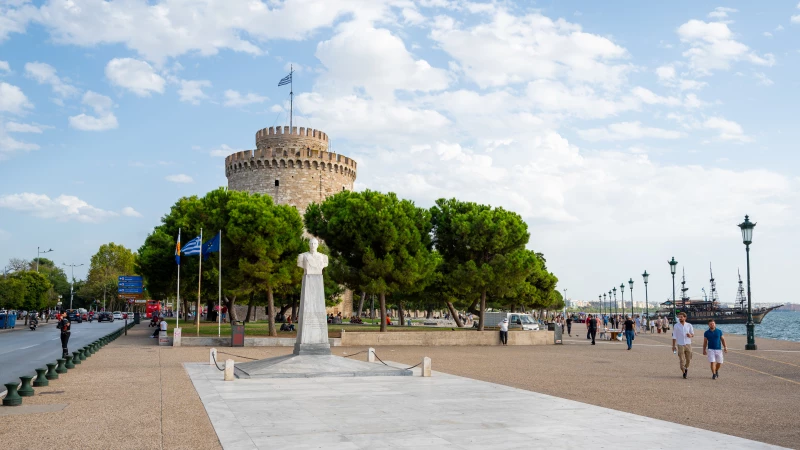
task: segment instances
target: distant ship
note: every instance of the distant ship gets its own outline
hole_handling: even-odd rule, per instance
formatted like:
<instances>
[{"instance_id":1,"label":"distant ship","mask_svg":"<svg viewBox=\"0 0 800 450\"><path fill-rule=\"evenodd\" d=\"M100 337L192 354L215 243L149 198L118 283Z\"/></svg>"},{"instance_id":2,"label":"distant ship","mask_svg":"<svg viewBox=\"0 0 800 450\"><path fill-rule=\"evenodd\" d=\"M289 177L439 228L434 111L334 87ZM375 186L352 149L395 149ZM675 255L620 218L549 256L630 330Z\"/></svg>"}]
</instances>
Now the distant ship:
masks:
<instances>
[{"instance_id":1,"label":"distant ship","mask_svg":"<svg viewBox=\"0 0 800 450\"><path fill-rule=\"evenodd\" d=\"M707 295L702 299L690 299L687 294L688 288L686 288L685 271L682 278L681 299L675 304L675 313L684 312L687 316L687 321L691 323L703 324L712 319L718 324L746 324L748 316L747 299L740 273L739 276L737 296L733 307L720 306L716 289L716 283L710 267L711 275L710 281L711 293L710 299ZM754 307L752 310L753 322L759 325L768 313L782 305L767 307ZM672 319L672 302L668 300L660 305L665 308L658 310L657 314L666 315Z\"/></svg>"}]
</instances>

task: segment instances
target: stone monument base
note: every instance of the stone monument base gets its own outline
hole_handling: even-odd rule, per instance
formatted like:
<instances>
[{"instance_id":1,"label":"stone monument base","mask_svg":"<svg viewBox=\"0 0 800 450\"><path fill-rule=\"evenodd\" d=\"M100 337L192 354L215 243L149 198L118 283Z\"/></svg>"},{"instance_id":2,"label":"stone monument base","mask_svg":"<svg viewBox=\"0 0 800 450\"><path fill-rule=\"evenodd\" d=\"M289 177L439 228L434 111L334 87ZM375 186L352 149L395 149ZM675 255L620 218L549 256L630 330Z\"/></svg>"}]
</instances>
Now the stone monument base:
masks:
<instances>
[{"instance_id":1,"label":"stone monument base","mask_svg":"<svg viewBox=\"0 0 800 450\"><path fill-rule=\"evenodd\" d=\"M250 378L303 378L326 377L360 377L383 376L411 376L413 371L406 369L400 369L375 363L353 360L338 356L328 355L286 355L235 365L235 373L237 377L245 379Z\"/></svg>"}]
</instances>

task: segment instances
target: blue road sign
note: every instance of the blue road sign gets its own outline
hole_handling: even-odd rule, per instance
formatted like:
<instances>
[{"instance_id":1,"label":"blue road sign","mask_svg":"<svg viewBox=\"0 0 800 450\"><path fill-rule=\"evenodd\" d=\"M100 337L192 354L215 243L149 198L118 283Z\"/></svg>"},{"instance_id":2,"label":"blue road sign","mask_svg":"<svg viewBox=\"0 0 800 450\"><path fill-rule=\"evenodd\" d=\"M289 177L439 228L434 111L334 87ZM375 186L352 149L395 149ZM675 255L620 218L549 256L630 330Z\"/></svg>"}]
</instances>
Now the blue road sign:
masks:
<instances>
[{"instance_id":1,"label":"blue road sign","mask_svg":"<svg viewBox=\"0 0 800 450\"><path fill-rule=\"evenodd\" d=\"M141 287L137 288L119 288L118 291L119 294L139 294L143 293L143 291Z\"/></svg>"},{"instance_id":2,"label":"blue road sign","mask_svg":"<svg viewBox=\"0 0 800 450\"><path fill-rule=\"evenodd\" d=\"M118 287L136 287L140 288L144 285L141 281L133 282L125 282L121 281L119 282L118 283Z\"/></svg>"},{"instance_id":3,"label":"blue road sign","mask_svg":"<svg viewBox=\"0 0 800 450\"><path fill-rule=\"evenodd\" d=\"M118 279L119 282L142 282L142 277L140 276L119 276Z\"/></svg>"}]
</instances>

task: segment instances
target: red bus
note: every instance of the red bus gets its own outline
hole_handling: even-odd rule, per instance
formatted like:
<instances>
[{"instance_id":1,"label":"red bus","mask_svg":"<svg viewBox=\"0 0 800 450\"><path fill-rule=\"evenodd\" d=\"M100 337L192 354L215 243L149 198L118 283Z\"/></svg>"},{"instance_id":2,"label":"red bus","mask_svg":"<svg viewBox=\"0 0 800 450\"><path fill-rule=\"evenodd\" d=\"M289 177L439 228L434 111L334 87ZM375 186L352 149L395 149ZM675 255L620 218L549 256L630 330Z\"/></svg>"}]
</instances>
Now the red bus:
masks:
<instances>
[{"instance_id":1,"label":"red bus","mask_svg":"<svg viewBox=\"0 0 800 450\"><path fill-rule=\"evenodd\" d=\"M156 300L146 300L146 317L151 319L154 313L158 316L160 314L161 308L160 302Z\"/></svg>"}]
</instances>

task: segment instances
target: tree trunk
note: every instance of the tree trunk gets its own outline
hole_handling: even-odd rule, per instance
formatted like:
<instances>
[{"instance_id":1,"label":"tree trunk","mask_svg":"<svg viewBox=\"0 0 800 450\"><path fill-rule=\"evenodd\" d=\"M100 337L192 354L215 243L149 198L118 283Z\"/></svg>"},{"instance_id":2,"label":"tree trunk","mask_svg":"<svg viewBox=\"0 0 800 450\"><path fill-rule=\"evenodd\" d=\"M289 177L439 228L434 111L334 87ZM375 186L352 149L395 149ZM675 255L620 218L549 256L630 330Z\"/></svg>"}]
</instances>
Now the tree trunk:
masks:
<instances>
[{"instance_id":1,"label":"tree trunk","mask_svg":"<svg viewBox=\"0 0 800 450\"><path fill-rule=\"evenodd\" d=\"M268 313L269 335L273 337L277 337L277 331L275 327L275 310L273 292L271 285L268 288L268 302L267 309Z\"/></svg>"},{"instance_id":2,"label":"tree trunk","mask_svg":"<svg viewBox=\"0 0 800 450\"><path fill-rule=\"evenodd\" d=\"M248 307L246 315L245 322L251 322L253 313L254 306L253 304L253 300L252 298Z\"/></svg>"},{"instance_id":3,"label":"tree trunk","mask_svg":"<svg viewBox=\"0 0 800 450\"><path fill-rule=\"evenodd\" d=\"M402 300L398 303L399 325L400 326L405 326L405 313Z\"/></svg>"},{"instance_id":4,"label":"tree trunk","mask_svg":"<svg viewBox=\"0 0 800 450\"><path fill-rule=\"evenodd\" d=\"M486 289L481 292L480 306L479 317L479 322L478 331L484 331L485 321L486 298Z\"/></svg>"},{"instance_id":5,"label":"tree trunk","mask_svg":"<svg viewBox=\"0 0 800 450\"><path fill-rule=\"evenodd\" d=\"M227 310L228 308L229 321L231 324L239 320L234 307L237 297L235 296L229 299L226 295L225 299Z\"/></svg>"},{"instance_id":6,"label":"tree trunk","mask_svg":"<svg viewBox=\"0 0 800 450\"><path fill-rule=\"evenodd\" d=\"M183 310L184 317L184 321L187 321L188 313L190 312L189 308L189 304L188 300L184 299L183 302L184 309Z\"/></svg>"},{"instance_id":7,"label":"tree trunk","mask_svg":"<svg viewBox=\"0 0 800 450\"><path fill-rule=\"evenodd\" d=\"M365 300L366 294L366 292L362 291L358 307L358 312L357 317L361 317Z\"/></svg>"},{"instance_id":8,"label":"tree trunk","mask_svg":"<svg viewBox=\"0 0 800 450\"><path fill-rule=\"evenodd\" d=\"M433 310L432 308L428 308L427 310L426 308L426 319L431 319L433 314Z\"/></svg>"},{"instance_id":9,"label":"tree trunk","mask_svg":"<svg viewBox=\"0 0 800 450\"><path fill-rule=\"evenodd\" d=\"M476 309L476 307L479 301L479 299L477 299L467 308L467 312L469 312L473 314L474 315L480 316L480 312Z\"/></svg>"},{"instance_id":10,"label":"tree trunk","mask_svg":"<svg viewBox=\"0 0 800 450\"><path fill-rule=\"evenodd\" d=\"M464 326L460 319L460 318L451 301L446 301L446 304L448 308L451 315L455 321L457 326L460 328Z\"/></svg>"},{"instance_id":11,"label":"tree trunk","mask_svg":"<svg viewBox=\"0 0 800 450\"><path fill-rule=\"evenodd\" d=\"M382 332L387 332L387 323L386 325L387 313L385 293L381 292L379 296L380 315L381 319L380 330Z\"/></svg>"}]
</instances>

